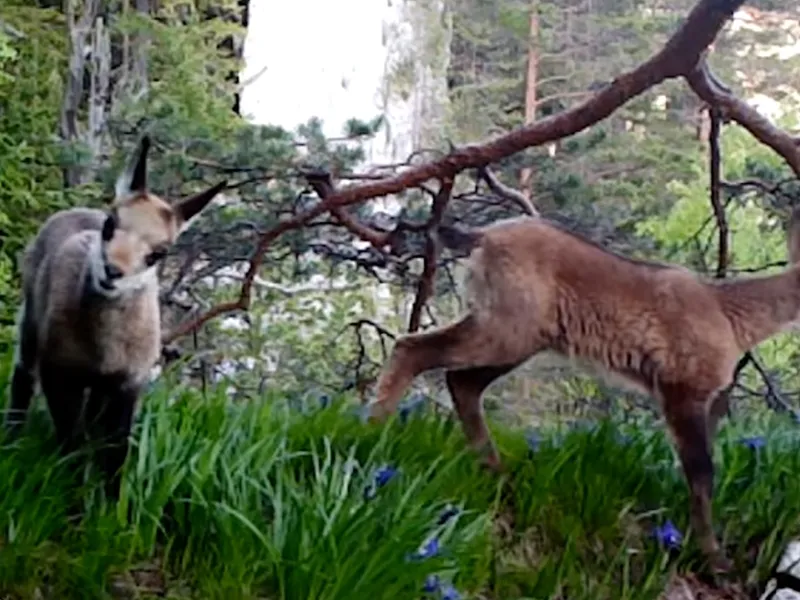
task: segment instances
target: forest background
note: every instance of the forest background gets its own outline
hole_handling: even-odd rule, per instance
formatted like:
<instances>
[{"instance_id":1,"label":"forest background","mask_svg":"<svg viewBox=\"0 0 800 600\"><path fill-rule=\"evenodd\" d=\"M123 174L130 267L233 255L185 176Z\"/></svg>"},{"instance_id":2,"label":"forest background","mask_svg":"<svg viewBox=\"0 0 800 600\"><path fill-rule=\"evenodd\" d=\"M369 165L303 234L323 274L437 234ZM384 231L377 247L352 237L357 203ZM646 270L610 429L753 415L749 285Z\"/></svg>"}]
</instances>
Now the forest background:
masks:
<instances>
[{"instance_id":1,"label":"forest background","mask_svg":"<svg viewBox=\"0 0 800 600\"><path fill-rule=\"evenodd\" d=\"M511 153L479 173L467 169L456 179L442 216L434 211L442 187L430 182L325 214L274 239L261 256L254 251L267 233L345 187L378 181L460 148L574 108L661 50L696 3L649 0L407 0L403 12L415 44L396 51L386 77L388 96L418 104L412 154L403 164L367 165L365 148L378 136L394 136L383 114L353 115L332 139L315 117L292 131L241 117L242 51L248 24L248 1L69 0L65 2L7 0L0 8L0 349L10 367L19 290L18 254L49 213L71 205L104 206L122 162L143 132L153 137L152 188L172 199L228 177L225 197L186 232L162 268L164 329L180 360L161 367L139 418L123 502L114 508L90 494L88 517L76 526L59 506L67 488L46 434L50 424L40 412L23 444L9 445L0 462L9 490L0 500L0 594L25 598L160 593L180 597L304 598L401 597L455 593L478 598L642 598L671 593L679 583L703 588L699 558L690 544L671 557L651 534L668 520L686 532L686 493L656 407L641 395L617 390L547 357L528 363L490 389L485 403L511 472L501 483L473 468L439 372L423 377L398 420L387 429L364 427L347 406L365 400L395 335L453 320L463 307L462 261L447 253L433 257L425 235L430 218L476 225L525 212L525 205L629 256L672 261L715 276L777 271L786 263L784 220L800 193L790 162L738 124L715 113L681 76L648 89L579 134ZM717 517L740 568L742 594L760 593L786 542L798 532L799 485L786 478L797 471L793 414L800 391L797 337L787 333L763 343L737 379L728 426L720 434ZM778 127L795 135L800 125L800 9L789 0L744 5L714 41L708 60L716 77ZM427 561L403 562L423 539L446 548ZM391 482L372 500L359 493L376 471ZM426 539L427 527L446 504L459 512Z\"/></svg>"}]
</instances>

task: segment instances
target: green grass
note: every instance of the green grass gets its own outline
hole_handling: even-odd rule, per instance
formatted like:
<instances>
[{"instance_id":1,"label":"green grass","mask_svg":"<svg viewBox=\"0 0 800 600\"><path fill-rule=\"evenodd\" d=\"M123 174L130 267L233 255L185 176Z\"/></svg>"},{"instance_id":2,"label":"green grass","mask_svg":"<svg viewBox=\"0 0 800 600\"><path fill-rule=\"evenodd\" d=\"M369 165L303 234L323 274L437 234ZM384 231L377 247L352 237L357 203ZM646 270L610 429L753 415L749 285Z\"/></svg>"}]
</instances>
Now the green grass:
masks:
<instances>
[{"instance_id":1,"label":"green grass","mask_svg":"<svg viewBox=\"0 0 800 600\"><path fill-rule=\"evenodd\" d=\"M696 568L701 556L688 536L679 554L670 556L651 537L652 527L669 517L685 533L688 520L686 486L661 428L645 431L604 423L595 428L545 432L538 450L530 451L522 432L493 427L509 473L501 479L482 471L466 449L458 422L428 413L381 427L362 424L343 400L328 407L291 408L277 395L246 403L230 404L221 393L204 398L192 390L174 391L164 379L146 398L137 425L119 504L106 504L97 478L90 476L81 487L69 486L66 466L54 450L49 419L41 409L32 412L25 434L15 442L0 441L0 586L1 598L109 598L123 576L143 578L144 565L164 575L169 598L292 599L423 598L422 583L433 572L454 585L465 598L656 599L672 571ZM800 496L798 433L784 418L772 417L752 424L726 424L717 443L718 472L714 519L750 590L759 589L787 539L798 532ZM399 470L370 500L363 496L376 468L388 463ZM441 554L425 560L407 560L433 534L438 536ZM738 442L739 436L769 431L768 446L755 451ZM457 506L461 513L439 527L436 520L447 505ZM76 501L84 509L81 519L69 516Z\"/></svg>"}]
</instances>

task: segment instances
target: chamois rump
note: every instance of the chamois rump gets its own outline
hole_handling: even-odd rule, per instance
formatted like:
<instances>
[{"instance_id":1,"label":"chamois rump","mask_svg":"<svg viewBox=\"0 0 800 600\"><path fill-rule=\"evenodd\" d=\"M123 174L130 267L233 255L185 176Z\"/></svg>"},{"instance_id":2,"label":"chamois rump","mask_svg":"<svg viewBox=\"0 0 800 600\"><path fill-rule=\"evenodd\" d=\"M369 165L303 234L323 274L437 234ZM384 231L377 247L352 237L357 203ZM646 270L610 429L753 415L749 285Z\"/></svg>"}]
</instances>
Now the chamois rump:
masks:
<instances>
[{"instance_id":1,"label":"chamois rump","mask_svg":"<svg viewBox=\"0 0 800 600\"><path fill-rule=\"evenodd\" d=\"M727 413L728 393L738 361L744 352L777 333L792 328L800 316L800 210L793 211L788 228L789 267L781 274L721 280L706 279L681 266L635 260L617 254L541 218L531 217L504 220L476 230L442 225L434 234L442 246L469 253L468 312L457 322L427 331L399 337L377 380L375 400L370 404L370 420L380 422L391 414L414 377L430 369L444 369L448 389L470 447L482 454L485 465L498 470L501 462L485 422L481 398L488 385L537 353L548 350L592 367L615 383L623 383L650 394L660 405L678 454L690 492L690 518L700 546L713 570L726 571L733 567L712 530L713 463L712 443L720 417Z\"/></svg>"},{"instance_id":2,"label":"chamois rump","mask_svg":"<svg viewBox=\"0 0 800 600\"><path fill-rule=\"evenodd\" d=\"M115 198L107 211L81 207L62 210L49 217L24 252L21 269L23 298L18 315L18 335L7 425L13 433L24 423L37 380L47 403L61 450L66 454L79 448L83 435L108 442L99 455L99 464L105 475L107 494L118 497L121 480L120 471L128 452L128 439L138 398L161 351L159 288L156 267L191 220L227 185L224 181L194 196L171 205L147 189L147 154L151 140L144 136L126 168L116 181Z\"/></svg>"}]
</instances>

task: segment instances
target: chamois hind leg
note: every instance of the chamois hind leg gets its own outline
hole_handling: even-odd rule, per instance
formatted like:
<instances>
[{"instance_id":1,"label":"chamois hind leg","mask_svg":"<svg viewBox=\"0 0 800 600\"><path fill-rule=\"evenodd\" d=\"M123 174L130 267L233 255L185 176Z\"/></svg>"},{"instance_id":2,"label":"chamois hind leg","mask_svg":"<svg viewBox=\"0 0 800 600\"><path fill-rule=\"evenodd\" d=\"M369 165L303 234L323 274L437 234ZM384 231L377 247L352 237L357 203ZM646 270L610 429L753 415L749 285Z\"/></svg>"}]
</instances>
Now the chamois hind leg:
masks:
<instances>
[{"instance_id":1,"label":"chamois hind leg","mask_svg":"<svg viewBox=\"0 0 800 600\"><path fill-rule=\"evenodd\" d=\"M483 411L482 400L482 394L495 380L513 370L519 363L494 367L479 367L461 370L451 370L446 372L446 383L468 442L473 449L484 455L483 462L490 468L494 470L500 470L500 459L486 424Z\"/></svg>"},{"instance_id":2,"label":"chamois hind leg","mask_svg":"<svg viewBox=\"0 0 800 600\"><path fill-rule=\"evenodd\" d=\"M18 327L18 340L15 358L14 369L11 382L10 401L6 422L9 433L13 434L17 433L26 420L26 416L34 393L35 381L34 373L36 361L37 343L37 332L35 324L30 316L30 311L26 301L20 311Z\"/></svg>"},{"instance_id":3,"label":"chamois hind leg","mask_svg":"<svg viewBox=\"0 0 800 600\"><path fill-rule=\"evenodd\" d=\"M98 451L100 465L106 480L106 495L112 499L118 499L121 486L121 472L129 451L129 438L136 404L140 394L141 386L134 384L126 377L119 375L104 375L98 377L93 383L86 412L87 418L92 420L94 425L92 437L101 445Z\"/></svg>"},{"instance_id":4,"label":"chamois hind leg","mask_svg":"<svg viewBox=\"0 0 800 600\"><path fill-rule=\"evenodd\" d=\"M712 570L719 572L727 572L731 570L732 564L719 544L713 530L712 508L714 469L712 457L711 420L716 421L709 413L710 403L718 398L711 399L710 394L678 385L663 385L661 391L665 417L676 446L690 493L690 520L701 549L708 560Z\"/></svg>"},{"instance_id":5,"label":"chamois hind leg","mask_svg":"<svg viewBox=\"0 0 800 600\"><path fill-rule=\"evenodd\" d=\"M454 370L488 366L501 366L522 361L525 357L496 341L494 332L478 323L474 316L468 315L458 322L426 332L405 335L397 339L389 359L381 371L376 387L376 399L370 406L370 419L381 420L394 412L403 394L416 376L431 369L442 368Z\"/></svg>"}]
</instances>

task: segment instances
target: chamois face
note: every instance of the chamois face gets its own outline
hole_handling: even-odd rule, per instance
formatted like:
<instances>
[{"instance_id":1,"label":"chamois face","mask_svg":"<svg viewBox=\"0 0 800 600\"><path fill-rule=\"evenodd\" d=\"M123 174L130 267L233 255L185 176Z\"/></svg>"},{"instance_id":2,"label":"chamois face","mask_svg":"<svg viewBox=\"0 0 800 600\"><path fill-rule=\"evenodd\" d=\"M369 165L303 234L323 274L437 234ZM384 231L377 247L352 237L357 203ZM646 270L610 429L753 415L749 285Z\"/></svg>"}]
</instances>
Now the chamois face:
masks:
<instances>
[{"instance_id":1,"label":"chamois face","mask_svg":"<svg viewBox=\"0 0 800 600\"><path fill-rule=\"evenodd\" d=\"M179 235L188 225L191 218L198 214L225 186L227 182L222 182L196 195L172 204L148 191L146 180L146 155L149 148L149 138L143 137L132 165L119 178L116 185L116 196L103 226L98 246L93 254L91 268L96 290L105 296L112 297L140 289L154 280L156 265L164 258Z\"/></svg>"}]
</instances>

